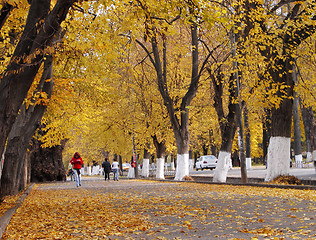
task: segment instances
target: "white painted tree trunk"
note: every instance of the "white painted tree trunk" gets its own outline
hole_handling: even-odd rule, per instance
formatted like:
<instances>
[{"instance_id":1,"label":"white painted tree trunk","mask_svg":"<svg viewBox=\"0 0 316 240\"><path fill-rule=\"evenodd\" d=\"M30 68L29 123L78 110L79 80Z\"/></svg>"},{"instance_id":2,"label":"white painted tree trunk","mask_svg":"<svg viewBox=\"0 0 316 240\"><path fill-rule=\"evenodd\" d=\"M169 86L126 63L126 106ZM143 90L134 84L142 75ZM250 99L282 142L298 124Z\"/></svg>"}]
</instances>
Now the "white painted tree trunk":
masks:
<instances>
[{"instance_id":1,"label":"white painted tree trunk","mask_svg":"<svg viewBox=\"0 0 316 240\"><path fill-rule=\"evenodd\" d=\"M314 150L312 155L314 156L312 157L314 162L315 160L316 162L316 150Z\"/></svg>"},{"instance_id":2,"label":"white painted tree trunk","mask_svg":"<svg viewBox=\"0 0 316 240\"><path fill-rule=\"evenodd\" d=\"M87 169L87 175L91 176L91 166L88 166Z\"/></svg>"},{"instance_id":3,"label":"white painted tree trunk","mask_svg":"<svg viewBox=\"0 0 316 240\"><path fill-rule=\"evenodd\" d=\"M127 173L127 178L135 178L135 168L131 167L129 167L128 174Z\"/></svg>"},{"instance_id":4,"label":"white painted tree trunk","mask_svg":"<svg viewBox=\"0 0 316 240\"><path fill-rule=\"evenodd\" d=\"M217 164L213 178L213 182L226 182L228 170L229 170L231 162L231 153L229 152L220 151Z\"/></svg>"},{"instance_id":5,"label":"white painted tree trunk","mask_svg":"<svg viewBox=\"0 0 316 240\"><path fill-rule=\"evenodd\" d=\"M183 177L188 176L189 176L189 154L177 154L177 166L176 170L175 179L173 180L182 181Z\"/></svg>"},{"instance_id":6,"label":"white painted tree trunk","mask_svg":"<svg viewBox=\"0 0 316 240\"><path fill-rule=\"evenodd\" d=\"M164 160L165 162L164 158L157 158L156 161L157 165L156 174L156 179L165 179L164 176Z\"/></svg>"},{"instance_id":7,"label":"white painted tree trunk","mask_svg":"<svg viewBox=\"0 0 316 240\"><path fill-rule=\"evenodd\" d=\"M99 173L99 166L97 165L98 166L93 166L92 169L92 175L98 175Z\"/></svg>"},{"instance_id":8,"label":"white painted tree trunk","mask_svg":"<svg viewBox=\"0 0 316 240\"><path fill-rule=\"evenodd\" d=\"M251 159L252 158L246 158L246 167L247 171L249 168L250 170L252 166Z\"/></svg>"},{"instance_id":9,"label":"white painted tree trunk","mask_svg":"<svg viewBox=\"0 0 316 240\"><path fill-rule=\"evenodd\" d=\"M142 175L143 177L148 178L149 176L149 159L143 159L142 171Z\"/></svg>"},{"instance_id":10,"label":"white painted tree trunk","mask_svg":"<svg viewBox=\"0 0 316 240\"><path fill-rule=\"evenodd\" d=\"M269 143L267 161L267 174L265 178L266 182L270 181L277 177L281 175L289 175L290 163L290 138L286 137L271 137Z\"/></svg>"},{"instance_id":11,"label":"white painted tree trunk","mask_svg":"<svg viewBox=\"0 0 316 240\"><path fill-rule=\"evenodd\" d=\"M296 168L303 168L303 161L302 154L298 154L300 155L295 155L295 162Z\"/></svg>"},{"instance_id":12,"label":"white painted tree trunk","mask_svg":"<svg viewBox=\"0 0 316 240\"><path fill-rule=\"evenodd\" d=\"M194 159L189 159L189 171L193 171L194 169L193 170L194 166Z\"/></svg>"},{"instance_id":13,"label":"white painted tree trunk","mask_svg":"<svg viewBox=\"0 0 316 240\"><path fill-rule=\"evenodd\" d=\"M306 161L306 163L312 162L313 161L312 152L307 152Z\"/></svg>"},{"instance_id":14,"label":"white painted tree trunk","mask_svg":"<svg viewBox=\"0 0 316 240\"><path fill-rule=\"evenodd\" d=\"M174 171L175 170L175 166L174 162L171 162L171 170Z\"/></svg>"}]
</instances>

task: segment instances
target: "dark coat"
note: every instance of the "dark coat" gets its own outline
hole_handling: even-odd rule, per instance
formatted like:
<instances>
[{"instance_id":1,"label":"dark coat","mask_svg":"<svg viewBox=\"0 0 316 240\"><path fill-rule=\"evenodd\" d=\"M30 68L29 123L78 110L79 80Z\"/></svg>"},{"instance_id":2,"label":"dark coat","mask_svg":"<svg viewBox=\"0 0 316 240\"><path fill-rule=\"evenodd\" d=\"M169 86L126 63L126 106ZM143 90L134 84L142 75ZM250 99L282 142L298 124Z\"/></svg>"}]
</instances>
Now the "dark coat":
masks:
<instances>
[{"instance_id":1,"label":"dark coat","mask_svg":"<svg viewBox=\"0 0 316 240\"><path fill-rule=\"evenodd\" d=\"M111 166L110 162L106 161L105 160L102 164L103 169L104 167L104 172L107 173L109 173L111 170Z\"/></svg>"}]
</instances>

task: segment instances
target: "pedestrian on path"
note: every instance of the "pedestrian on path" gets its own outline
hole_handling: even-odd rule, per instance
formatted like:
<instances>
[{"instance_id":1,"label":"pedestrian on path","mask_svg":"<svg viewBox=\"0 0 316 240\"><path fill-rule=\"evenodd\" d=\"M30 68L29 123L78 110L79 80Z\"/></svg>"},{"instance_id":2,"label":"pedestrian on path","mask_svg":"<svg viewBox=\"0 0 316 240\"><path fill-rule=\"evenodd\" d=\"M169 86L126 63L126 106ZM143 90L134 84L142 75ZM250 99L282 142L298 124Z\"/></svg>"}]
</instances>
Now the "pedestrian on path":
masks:
<instances>
[{"instance_id":1,"label":"pedestrian on path","mask_svg":"<svg viewBox=\"0 0 316 240\"><path fill-rule=\"evenodd\" d=\"M80 171L82 164L83 166L83 161L78 152L76 152L71 160L71 164L73 165L74 174L75 174L76 183L77 187L81 186L81 176Z\"/></svg>"},{"instance_id":2,"label":"pedestrian on path","mask_svg":"<svg viewBox=\"0 0 316 240\"><path fill-rule=\"evenodd\" d=\"M116 159L113 159L112 167L113 173L113 178L114 182L116 180L118 181L119 180L118 176L119 170L119 164Z\"/></svg>"},{"instance_id":3,"label":"pedestrian on path","mask_svg":"<svg viewBox=\"0 0 316 240\"><path fill-rule=\"evenodd\" d=\"M70 176L71 181L76 181L75 176L73 169L73 164L72 166L71 162L69 162L68 169L68 176Z\"/></svg>"},{"instance_id":4,"label":"pedestrian on path","mask_svg":"<svg viewBox=\"0 0 316 240\"><path fill-rule=\"evenodd\" d=\"M102 166L104 170L105 178L105 182L107 179L110 180L110 178L111 165L108 161L108 160L107 156L102 164Z\"/></svg>"}]
</instances>

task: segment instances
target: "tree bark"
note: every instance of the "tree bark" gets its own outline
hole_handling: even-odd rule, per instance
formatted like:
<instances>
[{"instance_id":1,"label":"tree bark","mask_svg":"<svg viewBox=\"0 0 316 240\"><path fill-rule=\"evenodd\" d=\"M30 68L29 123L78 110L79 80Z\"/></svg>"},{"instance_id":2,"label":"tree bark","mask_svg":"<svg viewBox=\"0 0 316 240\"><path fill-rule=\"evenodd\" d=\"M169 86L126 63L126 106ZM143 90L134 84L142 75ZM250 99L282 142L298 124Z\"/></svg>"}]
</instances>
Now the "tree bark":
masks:
<instances>
[{"instance_id":1,"label":"tree bark","mask_svg":"<svg viewBox=\"0 0 316 240\"><path fill-rule=\"evenodd\" d=\"M295 159L295 163L297 168L301 168L303 167L302 158L302 151L301 132L300 122L299 109L299 100L296 93L294 93L293 112L293 116L294 134L294 147Z\"/></svg>"},{"instance_id":2,"label":"tree bark","mask_svg":"<svg viewBox=\"0 0 316 240\"><path fill-rule=\"evenodd\" d=\"M312 107L306 107L301 103L300 105L301 109L302 117L304 125L305 136L306 150L307 153L306 162L312 162L312 153L316 146L312 144L313 142L312 136L314 135L312 134L313 128L314 116L313 112Z\"/></svg>"},{"instance_id":3,"label":"tree bark","mask_svg":"<svg viewBox=\"0 0 316 240\"><path fill-rule=\"evenodd\" d=\"M164 179L164 159L166 151L166 147L165 142L164 140L160 142L158 140L156 135L154 135L153 137L152 135L153 142L156 149L156 156L157 154L156 163L157 167L156 172L156 178L159 179Z\"/></svg>"},{"instance_id":4,"label":"tree bark","mask_svg":"<svg viewBox=\"0 0 316 240\"><path fill-rule=\"evenodd\" d=\"M144 148L144 154L142 168L142 176L146 178L150 177L149 176L149 166L150 156L150 152L146 149L148 148Z\"/></svg>"},{"instance_id":5,"label":"tree bark","mask_svg":"<svg viewBox=\"0 0 316 240\"><path fill-rule=\"evenodd\" d=\"M27 108L25 104L22 105L20 112L13 126L9 135L4 157L5 158L1 181L0 197L17 194L20 189L20 185L19 181L21 176L23 182L22 170L25 165L25 155L30 141L36 130L40 125L41 119L48 105L39 104L41 105L35 105L36 100L38 99L39 93L43 92L47 94L48 99L50 99L53 87L52 72L52 56L47 56L45 62L42 77L32 99L32 104ZM46 80L50 79L50 81Z\"/></svg>"},{"instance_id":6,"label":"tree bark","mask_svg":"<svg viewBox=\"0 0 316 240\"><path fill-rule=\"evenodd\" d=\"M247 106L244 106L244 123L245 137L245 141L246 159L246 169L250 169L251 167L251 136L249 124L248 110Z\"/></svg>"},{"instance_id":7,"label":"tree bark","mask_svg":"<svg viewBox=\"0 0 316 240\"><path fill-rule=\"evenodd\" d=\"M281 59L277 62L276 66L269 68L270 75L275 83L278 83L277 92L277 96L283 99L279 106L273 107L271 111L271 137L269 143L267 163L267 174L264 181L270 181L277 177L281 175L288 175L290 166L290 149L291 127L292 119L293 99L292 101L294 84L293 75L290 73L293 68L292 63L294 60L293 58L284 56L285 60ZM286 90L281 89L281 85L286 86ZM278 68L278 71L274 70Z\"/></svg>"},{"instance_id":8,"label":"tree bark","mask_svg":"<svg viewBox=\"0 0 316 240\"><path fill-rule=\"evenodd\" d=\"M31 167L31 181L34 182L58 181L66 181L66 171L63 164L62 159L62 152L65 145L66 141L62 141L60 145L49 148L41 148L41 142L37 140L33 139L30 151Z\"/></svg>"},{"instance_id":9,"label":"tree bark","mask_svg":"<svg viewBox=\"0 0 316 240\"><path fill-rule=\"evenodd\" d=\"M212 155L217 156L217 150L216 146L214 142L213 130L209 130L210 147L211 156Z\"/></svg>"},{"instance_id":10,"label":"tree bark","mask_svg":"<svg viewBox=\"0 0 316 240\"><path fill-rule=\"evenodd\" d=\"M314 120L313 124L312 137L312 142L313 152L312 156L315 168L316 170L316 123Z\"/></svg>"},{"instance_id":11,"label":"tree bark","mask_svg":"<svg viewBox=\"0 0 316 240\"><path fill-rule=\"evenodd\" d=\"M268 150L269 142L271 135L271 110L269 109L265 109L264 111L265 113L263 123L263 137L262 141L263 155L264 162L267 168L267 160Z\"/></svg>"},{"instance_id":12,"label":"tree bark","mask_svg":"<svg viewBox=\"0 0 316 240\"><path fill-rule=\"evenodd\" d=\"M10 62L2 76L0 87L0 156L2 155L7 139L22 103L25 98L32 83L44 58L46 48L51 45L52 39L55 38L60 29L60 24L64 21L69 9L76 0L58 0L52 11L48 14L50 7L50 0L33 0L30 7L24 31L12 57Z\"/></svg>"},{"instance_id":13,"label":"tree bark","mask_svg":"<svg viewBox=\"0 0 316 240\"><path fill-rule=\"evenodd\" d=\"M229 112L225 117L222 97L223 95L223 75L219 68L216 75L209 69L208 69L211 79L214 91L214 105L217 115L220 127L222 140L221 145L220 152L218 158L218 163L214 173L213 182L226 182L227 174L228 170L231 165L231 153L233 140L235 133L237 129L236 122L237 115L236 112L239 104L233 103L237 96L236 88L234 84L234 77L235 76L231 75L229 81L229 90L230 94L228 106Z\"/></svg>"}]
</instances>

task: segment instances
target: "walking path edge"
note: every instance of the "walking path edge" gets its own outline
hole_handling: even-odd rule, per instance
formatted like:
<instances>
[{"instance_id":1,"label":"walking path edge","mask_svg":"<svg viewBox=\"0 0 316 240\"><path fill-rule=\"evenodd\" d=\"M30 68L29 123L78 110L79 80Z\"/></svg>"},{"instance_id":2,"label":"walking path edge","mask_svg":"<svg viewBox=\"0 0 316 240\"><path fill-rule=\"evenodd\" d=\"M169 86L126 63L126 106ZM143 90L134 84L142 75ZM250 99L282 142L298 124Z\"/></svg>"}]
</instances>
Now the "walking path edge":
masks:
<instances>
[{"instance_id":1,"label":"walking path edge","mask_svg":"<svg viewBox=\"0 0 316 240\"><path fill-rule=\"evenodd\" d=\"M26 197L27 197L31 190L34 185L34 183L30 186L29 186L21 196L17 202L15 206L7 210L0 218L0 239L2 238L4 231L5 233L6 228L10 221L13 215L16 211L21 205Z\"/></svg>"}]
</instances>

